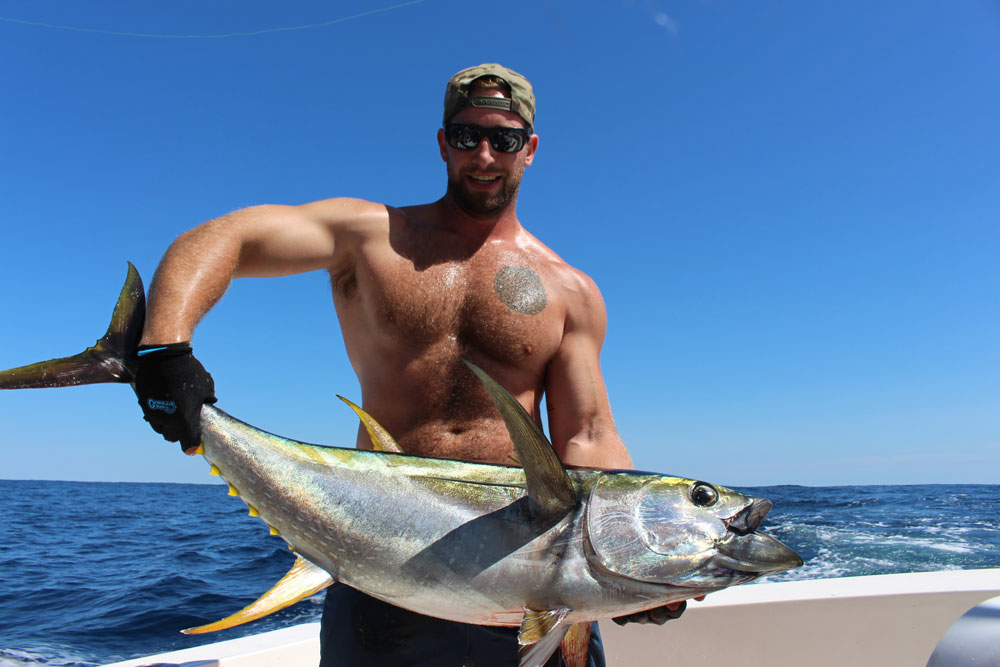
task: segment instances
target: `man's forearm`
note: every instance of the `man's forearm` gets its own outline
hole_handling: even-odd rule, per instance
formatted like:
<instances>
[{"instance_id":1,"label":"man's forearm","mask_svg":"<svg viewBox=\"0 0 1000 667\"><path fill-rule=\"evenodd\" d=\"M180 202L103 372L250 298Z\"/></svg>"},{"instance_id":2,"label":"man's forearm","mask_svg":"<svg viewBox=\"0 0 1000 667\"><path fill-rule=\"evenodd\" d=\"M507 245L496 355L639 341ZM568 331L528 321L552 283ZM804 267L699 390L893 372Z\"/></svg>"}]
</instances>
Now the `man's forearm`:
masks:
<instances>
[{"instance_id":1,"label":"man's forearm","mask_svg":"<svg viewBox=\"0 0 1000 667\"><path fill-rule=\"evenodd\" d=\"M563 450L562 461L567 464L603 469L631 469L633 465L632 460L624 444L618 436L614 434L591 441L584 441L578 438L570 438Z\"/></svg>"},{"instance_id":2,"label":"man's forearm","mask_svg":"<svg viewBox=\"0 0 1000 667\"><path fill-rule=\"evenodd\" d=\"M189 341L198 322L226 291L238 266L241 245L223 218L205 223L179 237L166 252L157 270L149 291L146 324L142 340L142 344L156 344Z\"/></svg>"}]
</instances>

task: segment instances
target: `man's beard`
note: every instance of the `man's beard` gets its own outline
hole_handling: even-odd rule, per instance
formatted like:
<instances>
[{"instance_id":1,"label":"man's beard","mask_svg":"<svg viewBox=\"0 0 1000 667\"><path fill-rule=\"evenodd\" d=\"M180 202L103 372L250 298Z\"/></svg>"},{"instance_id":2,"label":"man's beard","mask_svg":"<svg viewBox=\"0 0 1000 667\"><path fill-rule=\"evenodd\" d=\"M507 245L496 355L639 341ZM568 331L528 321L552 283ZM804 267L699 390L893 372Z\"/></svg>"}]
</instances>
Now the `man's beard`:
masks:
<instances>
[{"instance_id":1,"label":"man's beard","mask_svg":"<svg viewBox=\"0 0 1000 667\"><path fill-rule=\"evenodd\" d=\"M466 185L461 174L454 176L448 171L448 192L457 205L467 214L473 217L482 218L492 217L503 212L515 201L523 171L523 167L509 177L504 179L500 190L494 194L481 191L473 190Z\"/></svg>"}]
</instances>

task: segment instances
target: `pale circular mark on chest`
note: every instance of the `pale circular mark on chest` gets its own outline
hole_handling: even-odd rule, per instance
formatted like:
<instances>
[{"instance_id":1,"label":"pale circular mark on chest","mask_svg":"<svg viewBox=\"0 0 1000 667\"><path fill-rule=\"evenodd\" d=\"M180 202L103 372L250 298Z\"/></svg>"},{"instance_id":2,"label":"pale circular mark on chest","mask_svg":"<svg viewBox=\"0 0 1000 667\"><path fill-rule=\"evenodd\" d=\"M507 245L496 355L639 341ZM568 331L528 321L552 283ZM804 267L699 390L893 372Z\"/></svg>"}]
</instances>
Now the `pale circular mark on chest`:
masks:
<instances>
[{"instance_id":1,"label":"pale circular mark on chest","mask_svg":"<svg viewBox=\"0 0 1000 667\"><path fill-rule=\"evenodd\" d=\"M528 267L516 266L508 266L499 270L494 280L494 291L502 303L512 310L529 315L534 315L543 311L547 304L547 297L544 286L539 276Z\"/></svg>"}]
</instances>

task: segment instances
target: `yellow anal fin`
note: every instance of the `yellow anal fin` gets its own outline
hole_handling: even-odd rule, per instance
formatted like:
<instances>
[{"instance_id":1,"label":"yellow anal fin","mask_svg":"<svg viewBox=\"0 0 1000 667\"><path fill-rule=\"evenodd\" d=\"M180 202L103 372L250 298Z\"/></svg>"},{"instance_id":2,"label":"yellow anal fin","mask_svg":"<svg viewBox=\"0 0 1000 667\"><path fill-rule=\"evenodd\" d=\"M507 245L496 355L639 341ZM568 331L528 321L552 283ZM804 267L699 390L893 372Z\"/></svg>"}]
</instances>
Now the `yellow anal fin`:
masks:
<instances>
[{"instance_id":1,"label":"yellow anal fin","mask_svg":"<svg viewBox=\"0 0 1000 667\"><path fill-rule=\"evenodd\" d=\"M586 667L592 625L588 622L574 623L567 632L560 645L560 649L565 667Z\"/></svg>"},{"instance_id":2,"label":"yellow anal fin","mask_svg":"<svg viewBox=\"0 0 1000 667\"><path fill-rule=\"evenodd\" d=\"M183 634L201 634L230 628L265 616L289 606L324 589L334 582L334 578L326 571L297 555L296 560L287 574L259 599L238 612L226 618L210 624L182 630Z\"/></svg>"},{"instance_id":3,"label":"yellow anal fin","mask_svg":"<svg viewBox=\"0 0 1000 667\"><path fill-rule=\"evenodd\" d=\"M385 428L381 426L378 422L360 407L344 397L339 395L337 396L350 407L358 415L365 427L370 437L375 451L395 453L405 453L401 447L389 433Z\"/></svg>"}]
</instances>

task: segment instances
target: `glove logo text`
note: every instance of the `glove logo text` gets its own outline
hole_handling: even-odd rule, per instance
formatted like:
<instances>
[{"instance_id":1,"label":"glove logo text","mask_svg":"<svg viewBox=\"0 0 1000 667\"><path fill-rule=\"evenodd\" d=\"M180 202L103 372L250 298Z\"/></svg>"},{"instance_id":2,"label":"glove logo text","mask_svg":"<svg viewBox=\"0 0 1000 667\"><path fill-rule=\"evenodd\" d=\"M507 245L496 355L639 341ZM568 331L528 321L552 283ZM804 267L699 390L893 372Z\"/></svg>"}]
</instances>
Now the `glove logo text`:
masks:
<instances>
[{"instance_id":1,"label":"glove logo text","mask_svg":"<svg viewBox=\"0 0 1000 667\"><path fill-rule=\"evenodd\" d=\"M162 411L168 414L172 414L176 411L177 407L176 403L173 401L168 401L153 399L151 398L147 400L147 404L150 409Z\"/></svg>"}]
</instances>

